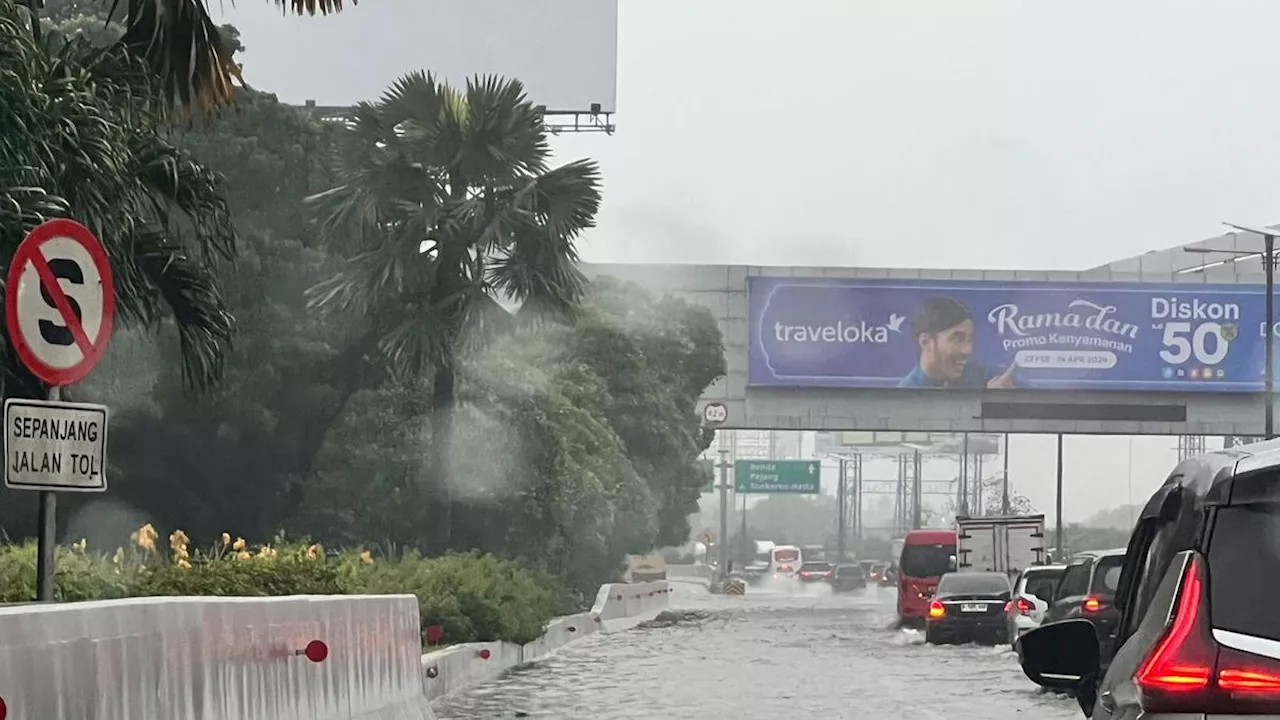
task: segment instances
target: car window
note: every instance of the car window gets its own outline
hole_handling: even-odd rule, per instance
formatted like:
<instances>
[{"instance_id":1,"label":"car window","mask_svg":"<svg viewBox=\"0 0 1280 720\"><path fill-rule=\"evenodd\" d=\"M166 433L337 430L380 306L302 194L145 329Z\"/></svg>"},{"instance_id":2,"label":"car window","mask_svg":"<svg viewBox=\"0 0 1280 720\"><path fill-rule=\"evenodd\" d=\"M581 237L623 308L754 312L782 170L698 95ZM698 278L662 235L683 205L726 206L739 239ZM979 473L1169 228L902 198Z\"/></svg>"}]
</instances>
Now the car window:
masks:
<instances>
[{"instance_id":1,"label":"car window","mask_svg":"<svg viewBox=\"0 0 1280 720\"><path fill-rule=\"evenodd\" d=\"M1266 607L1280 589L1280 504L1260 504L1224 508L1218 511L1209 544L1210 604L1212 626L1219 629L1280 641L1280 614L1266 611Z\"/></svg>"},{"instance_id":2,"label":"car window","mask_svg":"<svg viewBox=\"0 0 1280 720\"><path fill-rule=\"evenodd\" d=\"M991 594L1010 594L1011 588L1007 576L997 573L987 573L954 573L943 576L939 583L937 591L939 595Z\"/></svg>"},{"instance_id":3,"label":"car window","mask_svg":"<svg viewBox=\"0 0 1280 720\"><path fill-rule=\"evenodd\" d=\"M1062 570L1042 570L1026 575L1023 593L1037 598L1046 602L1052 601L1054 591L1063 574Z\"/></svg>"},{"instance_id":4,"label":"car window","mask_svg":"<svg viewBox=\"0 0 1280 720\"><path fill-rule=\"evenodd\" d=\"M825 562L806 562L801 565L801 571L826 571L831 569L831 566Z\"/></svg>"},{"instance_id":5,"label":"car window","mask_svg":"<svg viewBox=\"0 0 1280 720\"><path fill-rule=\"evenodd\" d=\"M862 575L865 573L861 565L843 565L836 568L834 574L838 577L842 578L851 577L857 577Z\"/></svg>"},{"instance_id":6,"label":"car window","mask_svg":"<svg viewBox=\"0 0 1280 720\"><path fill-rule=\"evenodd\" d=\"M956 546L952 544L935 544L933 545L909 545L903 548L901 560L901 573L907 577L934 577L943 575L951 570L950 559L956 552Z\"/></svg>"},{"instance_id":7,"label":"car window","mask_svg":"<svg viewBox=\"0 0 1280 720\"><path fill-rule=\"evenodd\" d=\"M1092 594L1113 596L1117 590L1125 556L1121 555L1106 556L1098 560L1089 591Z\"/></svg>"},{"instance_id":8,"label":"car window","mask_svg":"<svg viewBox=\"0 0 1280 720\"><path fill-rule=\"evenodd\" d=\"M1093 561L1089 559L1068 566L1054 592L1054 600L1085 595L1088 589L1090 572Z\"/></svg>"}]
</instances>

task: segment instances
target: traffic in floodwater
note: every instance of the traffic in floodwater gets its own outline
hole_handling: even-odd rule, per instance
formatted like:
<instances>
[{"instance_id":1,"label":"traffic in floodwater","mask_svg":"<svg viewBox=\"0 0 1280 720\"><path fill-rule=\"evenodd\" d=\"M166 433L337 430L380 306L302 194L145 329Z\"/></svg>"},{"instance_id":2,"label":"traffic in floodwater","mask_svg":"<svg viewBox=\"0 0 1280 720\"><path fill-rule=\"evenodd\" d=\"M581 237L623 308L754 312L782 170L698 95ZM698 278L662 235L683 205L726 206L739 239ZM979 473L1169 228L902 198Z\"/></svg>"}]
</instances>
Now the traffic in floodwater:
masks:
<instances>
[{"instance_id":1,"label":"traffic in floodwater","mask_svg":"<svg viewBox=\"0 0 1280 720\"><path fill-rule=\"evenodd\" d=\"M692 611L674 623L658 623L620 634L592 636L564 648L549 659L514 672L497 681L440 701L434 708L440 720L488 720L519 717L585 720L673 717L734 718L738 720L893 718L953 720L1060 719L1081 717L1073 699L1039 689L1025 677L1009 645L927 645L923 631L896 627L896 589L873 583L849 592L837 592L833 583L769 578L751 586L743 597L710 594L702 580L673 578L673 609Z\"/></svg>"}]
</instances>

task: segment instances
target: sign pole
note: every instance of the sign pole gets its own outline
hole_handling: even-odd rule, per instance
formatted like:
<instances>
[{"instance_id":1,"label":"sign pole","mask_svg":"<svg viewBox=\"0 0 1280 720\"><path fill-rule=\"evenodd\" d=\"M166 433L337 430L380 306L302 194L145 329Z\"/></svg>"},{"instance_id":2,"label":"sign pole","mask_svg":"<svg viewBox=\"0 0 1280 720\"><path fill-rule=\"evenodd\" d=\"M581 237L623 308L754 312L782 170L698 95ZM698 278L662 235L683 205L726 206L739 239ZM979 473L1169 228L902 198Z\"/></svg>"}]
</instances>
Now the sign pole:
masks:
<instances>
[{"instance_id":1,"label":"sign pole","mask_svg":"<svg viewBox=\"0 0 1280 720\"><path fill-rule=\"evenodd\" d=\"M100 241L89 229L74 221L62 218L48 221L31 230L16 249L10 261L4 291L5 329L15 353L26 368L49 388L44 400L8 398L4 401L5 488L38 491L38 536L36 572L36 601L54 602L56 586L56 491L105 492L107 409L104 405L61 402L61 387L81 381L104 356L113 325L115 305L114 284L109 259Z\"/></svg>"},{"instance_id":2,"label":"sign pole","mask_svg":"<svg viewBox=\"0 0 1280 720\"><path fill-rule=\"evenodd\" d=\"M719 489L720 511L720 534L718 540L718 573L722 579L727 579L728 545L727 541L728 535L728 470L730 466L727 448L719 451L721 461L718 466L720 470L720 485Z\"/></svg>"},{"instance_id":3,"label":"sign pole","mask_svg":"<svg viewBox=\"0 0 1280 720\"><path fill-rule=\"evenodd\" d=\"M847 459L840 456L838 469L839 477L837 489L837 552L838 562L844 562L846 545L846 520L847 498Z\"/></svg>"},{"instance_id":4,"label":"sign pole","mask_svg":"<svg viewBox=\"0 0 1280 720\"><path fill-rule=\"evenodd\" d=\"M41 490L38 494L39 513L38 524L37 587L37 601L42 602L52 602L55 596L56 578L56 493L49 490ZM52 386L48 389L47 400L56 402L60 400L60 387Z\"/></svg>"}]
</instances>

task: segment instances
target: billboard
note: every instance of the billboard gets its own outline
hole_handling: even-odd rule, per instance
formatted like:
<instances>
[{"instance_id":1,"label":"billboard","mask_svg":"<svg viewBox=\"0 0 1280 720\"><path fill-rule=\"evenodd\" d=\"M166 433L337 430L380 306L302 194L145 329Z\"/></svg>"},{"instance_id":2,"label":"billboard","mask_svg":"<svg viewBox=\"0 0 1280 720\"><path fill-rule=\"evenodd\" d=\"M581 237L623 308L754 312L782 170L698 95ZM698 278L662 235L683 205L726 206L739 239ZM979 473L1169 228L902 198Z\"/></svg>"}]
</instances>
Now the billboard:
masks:
<instances>
[{"instance_id":1,"label":"billboard","mask_svg":"<svg viewBox=\"0 0 1280 720\"><path fill-rule=\"evenodd\" d=\"M618 0L383 0L345 5L343 12L330 16L303 17L282 13L277 3L257 2L220 3L212 3L211 14L217 22L228 22L238 27L245 50L236 57L243 64L245 81L252 87L277 94L282 102L300 105L311 99L319 106L345 106L378 99L392 82L410 71L427 70L461 88L471 76L497 74L522 80L530 102L553 111L589 112L594 103L605 113L616 112Z\"/></svg>"},{"instance_id":2,"label":"billboard","mask_svg":"<svg viewBox=\"0 0 1280 720\"><path fill-rule=\"evenodd\" d=\"M1255 392L1262 390L1265 344L1265 294L1263 286L1241 285L914 280L833 278L749 277L749 387L929 388L982 389L1018 388L1072 390Z\"/></svg>"}]
</instances>

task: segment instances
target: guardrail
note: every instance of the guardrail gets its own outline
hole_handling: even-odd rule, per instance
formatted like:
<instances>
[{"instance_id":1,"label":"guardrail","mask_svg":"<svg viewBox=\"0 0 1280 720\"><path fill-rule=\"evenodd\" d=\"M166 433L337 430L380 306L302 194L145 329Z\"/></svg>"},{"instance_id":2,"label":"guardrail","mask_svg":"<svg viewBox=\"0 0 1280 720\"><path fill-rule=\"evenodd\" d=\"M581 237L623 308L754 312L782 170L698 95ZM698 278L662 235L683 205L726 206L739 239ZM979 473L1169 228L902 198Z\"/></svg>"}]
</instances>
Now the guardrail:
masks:
<instances>
[{"instance_id":1,"label":"guardrail","mask_svg":"<svg viewBox=\"0 0 1280 720\"><path fill-rule=\"evenodd\" d=\"M166 597L71 603L0 606L0 720L433 720L428 700L498 677L512 667L537 660L575 639L597 632L615 632L633 627L669 606L670 588L666 582L603 585L590 612L554 619L543 636L523 646L503 642L462 644L422 656L418 600L413 596L298 596L278 598Z\"/></svg>"},{"instance_id":2,"label":"guardrail","mask_svg":"<svg viewBox=\"0 0 1280 720\"><path fill-rule=\"evenodd\" d=\"M598 632L609 633L630 629L670 606L670 586L664 581L646 583L610 584L601 587L591 612L561 617L552 621L542 637L524 645L502 642L460 644L422 655L421 663L427 697L433 700L497 678L510 669L542 659L557 649L575 640Z\"/></svg>"},{"instance_id":3,"label":"guardrail","mask_svg":"<svg viewBox=\"0 0 1280 720\"><path fill-rule=\"evenodd\" d=\"M296 720L429 720L433 717L422 691L418 602L412 595L387 596L299 596L280 598L161 597L75 603L0 607L0 720Z\"/></svg>"}]
</instances>

